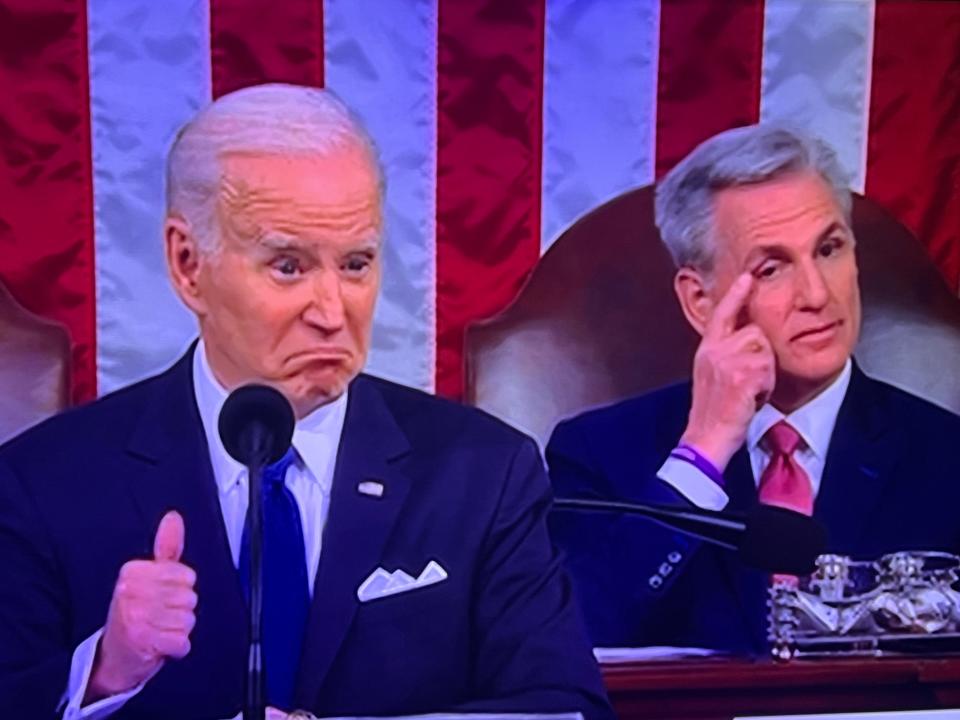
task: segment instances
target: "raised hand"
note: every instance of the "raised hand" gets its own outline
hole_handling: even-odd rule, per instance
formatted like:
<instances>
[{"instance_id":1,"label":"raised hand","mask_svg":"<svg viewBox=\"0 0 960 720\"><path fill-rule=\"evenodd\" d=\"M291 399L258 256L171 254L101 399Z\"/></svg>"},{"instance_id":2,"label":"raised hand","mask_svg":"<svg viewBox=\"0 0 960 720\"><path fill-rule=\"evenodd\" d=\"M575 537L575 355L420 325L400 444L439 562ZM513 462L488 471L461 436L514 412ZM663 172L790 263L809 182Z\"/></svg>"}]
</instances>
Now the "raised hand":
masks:
<instances>
[{"instance_id":1,"label":"raised hand","mask_svg":"<svg viewBox=\"0 0 960 720\"><path fill-rule=\"evenodd\" d=\"M154 556L152 560L136 560L125 563L119 573L85 698L85 703L132 689L154 676L168 658L183 658L190 650L190 635L196 620L194 611L198 600L195 590L196 574L192 569L180 562L184 547L185 533L184 521L177 511L170 511L161 520L154 541Z\"/></svg>"},{"instance_id":2,"label":"raised hand","mask_svg":"<svg viewBox=\"0 0 960 720\"><path fill-rule=\"evenodd\" d=\"M688 424L680 441L693 446L722 471L745 439L747 428L757 410L774 391L776 359L767 338L757 325L749 324L737 327L753 288L754 278L747 272L738 277L714 309L694 358L693 371L693 398Z\"/></svg>"}]
</instances>

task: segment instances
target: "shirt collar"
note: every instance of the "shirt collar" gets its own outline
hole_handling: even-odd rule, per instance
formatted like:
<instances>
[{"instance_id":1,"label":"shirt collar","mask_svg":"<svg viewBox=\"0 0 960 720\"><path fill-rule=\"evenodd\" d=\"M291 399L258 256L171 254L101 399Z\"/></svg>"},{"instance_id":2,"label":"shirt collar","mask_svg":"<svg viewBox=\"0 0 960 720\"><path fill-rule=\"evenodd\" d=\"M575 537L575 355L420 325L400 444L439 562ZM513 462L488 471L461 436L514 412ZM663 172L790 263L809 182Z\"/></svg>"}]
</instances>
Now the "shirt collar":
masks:
<instances>
[{"instance_id":1,"label":"shirt collar","mask_svg":"<svg viewBox=\"0 0 960 720\"><path fill-rule=\"evenodd\" d=\"M196 347L193 359L193 374L195 398L207 440L215 479L220 492L226 492L245 471L245 467L228 454L219 435L218 422L221 409L229 394L215 377L207 359L204 343L201 338ZM298 461L310 471L308 475L323 486L328 491L330 473L326 472L332 455L338 449L346 414L348 391L345 390L338 398L317 408L295 424L292 444L299 457Z\"/></svg>"},{"instance_id":2,"label":"shirt collar","mask_svg":"<svg viewBox=\"0 0 960 720\"><path fill-rule=\"evenodd\" d=\"M821 460L825 459L839 410L849 385L852 373L852 362L849 357L841 373L828 387L807 403L789 414L785 415L768 403L761 407L750 422L747 432L747 445L750 452L756 448L767 431L779 421L786 420L801 436L806 446Z\"/></svg>"}]
</instances>

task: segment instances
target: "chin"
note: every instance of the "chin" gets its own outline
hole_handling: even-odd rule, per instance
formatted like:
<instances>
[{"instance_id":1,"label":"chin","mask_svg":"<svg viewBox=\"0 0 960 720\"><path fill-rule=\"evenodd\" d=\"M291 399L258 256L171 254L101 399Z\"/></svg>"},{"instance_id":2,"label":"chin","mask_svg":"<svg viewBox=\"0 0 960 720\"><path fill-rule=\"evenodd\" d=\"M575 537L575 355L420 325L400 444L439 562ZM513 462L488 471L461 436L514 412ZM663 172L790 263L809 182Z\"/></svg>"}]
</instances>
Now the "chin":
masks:
<instances>
[{"instance_id":1,"label":"chin","mask_svg":"<svg viewBox=\"0 0 960 720\"><path fill-rule=\"evenodd\" d=\"M303 417L319 407L337 399L346 391L352 376L344 376L335 378L325 377L322 382L300 382L294 387L288 389L285 393L297 412L298 417Z\"/></svg>"},{"instance_id":2,"label":"chin","mask_svg":"<svg viewBox=\"0 0 960 720\"><path fill-rule=\"evenodd\" d=\"M842 370L849 357L849 353L833 352L831 353L819 353L806 357L795 358L790 367L782 366L780 371L785 374L791 376L804 385L815 387L822 385L826 386L836 378Z\"/></svg>"}]
</instances>

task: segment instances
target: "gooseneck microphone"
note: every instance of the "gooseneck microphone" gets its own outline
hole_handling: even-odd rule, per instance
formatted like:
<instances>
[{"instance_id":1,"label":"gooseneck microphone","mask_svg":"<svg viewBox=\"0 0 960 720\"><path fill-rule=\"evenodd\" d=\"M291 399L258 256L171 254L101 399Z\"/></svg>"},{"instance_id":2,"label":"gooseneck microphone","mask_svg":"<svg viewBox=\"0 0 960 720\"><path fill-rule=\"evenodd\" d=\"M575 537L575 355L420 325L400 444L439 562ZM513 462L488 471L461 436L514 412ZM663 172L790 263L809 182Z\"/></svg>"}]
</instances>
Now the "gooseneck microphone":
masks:
<instances>
[{"instance_id":1,"label":"gooseneck microphone","mask_svg":"<svg viewBox=\"0 0 960 720\"><path fill-rule=\"evenodd\" d=\"M559 510L636 514L655 521L672 529L739 553L741 560L751 566L774 574L803 575L814 571L816 558L825 552L828 537L824 526L812 517L780 507L758 504L745 514L706 510L694 507L673 507L604 500L561 498L554 501L554 509Z\"/></svg>"},{"instance_id":2,"label":"gooseneck microphone","mask_svg":"<svg viewBox=\"0 0 960 720\"><path fill-rule=\"evenodd\" d=\"M264 720L266 708L265 702L261 628L263 587L262 569L263 505L261 489L263 468L281 459L290 447L295 423L293 410L284 396L278 391L264 385L247 385L234 390L226 400L221 410L218 423L219 433L224 446L230 456L247 467L249 480L249 503L248 507L250 563L249 646L247 681L243 711L243 720Z\"/></svg>"}]
</instances>

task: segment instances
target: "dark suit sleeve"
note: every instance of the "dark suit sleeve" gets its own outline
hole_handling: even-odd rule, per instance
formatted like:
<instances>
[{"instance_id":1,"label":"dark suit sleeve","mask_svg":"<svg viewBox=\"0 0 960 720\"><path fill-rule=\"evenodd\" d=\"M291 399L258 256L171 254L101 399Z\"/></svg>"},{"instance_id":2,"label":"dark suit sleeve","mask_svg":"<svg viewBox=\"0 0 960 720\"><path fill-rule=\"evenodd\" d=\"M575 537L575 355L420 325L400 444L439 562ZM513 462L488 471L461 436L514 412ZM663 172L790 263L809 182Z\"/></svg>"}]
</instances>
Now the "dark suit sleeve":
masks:
<instances>
[{"instance_id":1,"label":"dark suit sleeve","mask_svg":"<svg viewBox=\"0 0 960 720\"><path fill-rule=\"evenodd\" d=\"M582 712L586 718L612 717L596 664L583 630L569 582L547 533L546 518L553 500L536 445L526 439L513 457L494 517L486 535L476 576L477 596L473 616L476 667L474 674L475 696L492 699L479 701L459 709L474 712L481 711Z\"/></svg>"},{"instance_id":2,"label":"dark suit sleeve","mask_svg":"<svg viewBox=\"0 0 960 720\"><path fill-rule=\"evenodd\" d=\"M68 629L68 610L65 604L67 595L54 553L39 512L22 480L0 459L0 566L3 578L0 582L0 717L42 719L57 717L56 711L66 687L73 649L70 645Z\"/></svg>"},{"instance_id":3,"label":"dark suit sleeve","mask_svg":"<svg viewBox=\"0 0 960 720\"><path fill-rule=\"evenodd\" d=\"M597 647L614 647L671 644L684 644L683 609L686 599L675 592L676 582L699 546L698 542L641 517L587 512L565 511L552 514L550 530L554 540L562 550L580 602L591 641ZM629 500L662 505L685 505L686 501L644 465L643 438L638 438L635 455L618 456L609 449L600 460L593 447L595 427L584 429L582 420L576 419L559 424L547 445L546 455L555 496L566 497ZM612 479L610 465L617 464L617 480ZM645 464L652 466L663 461L658 456ZM627 484L628 492L617 486L617 481Z\"/></svg>"},{"instance_id":4,"label":"dark suit sleeve","mask_svg":"<svg viewBox=\"0 0 960 720\"><path fill-rule=\"evenodd\" d=\"M595 468L595 463L590 455L587 442L575 421L567 421L559 424L551 435L545 453L555 494L559 497L604 497L602 473Z\"/></svg>"}]
</instances>

